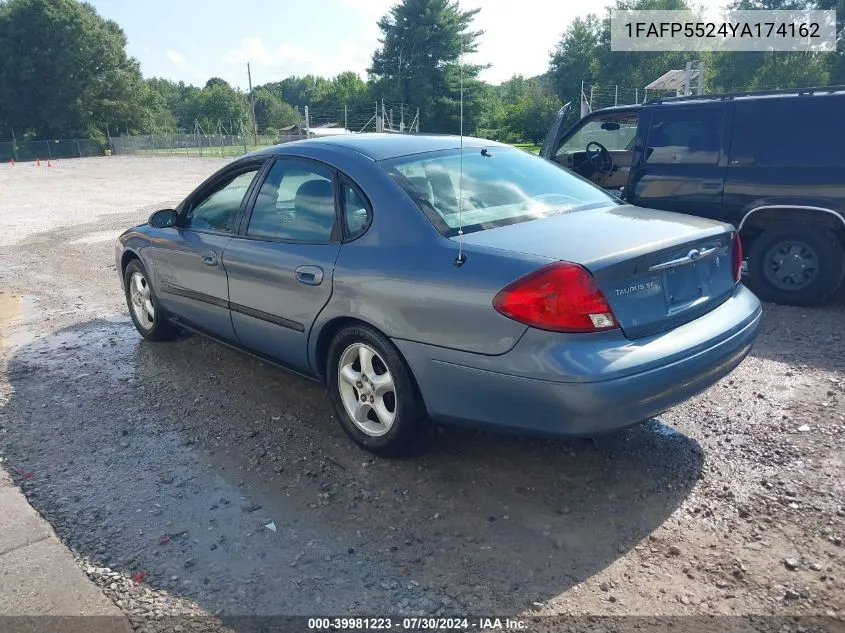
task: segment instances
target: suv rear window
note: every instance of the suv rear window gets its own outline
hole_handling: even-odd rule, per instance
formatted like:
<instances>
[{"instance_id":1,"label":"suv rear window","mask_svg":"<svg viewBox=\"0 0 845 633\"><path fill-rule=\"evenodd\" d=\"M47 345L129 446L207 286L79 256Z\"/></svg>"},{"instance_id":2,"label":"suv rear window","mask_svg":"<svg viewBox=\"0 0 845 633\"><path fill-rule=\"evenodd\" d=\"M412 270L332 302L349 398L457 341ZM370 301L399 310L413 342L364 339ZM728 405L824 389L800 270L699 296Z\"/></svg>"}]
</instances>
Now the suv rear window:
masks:
<instances>
[{"instance_id":1,"label":"suv rear window","mask_svg":"<svg viewBox=\"0 0 845 633\"><path fill-rule=\"evenodd\" d=\"M736 105L730 165L780 166L845 166L845 127L841 123L841 111L845 109L845 99L837 97L812 96L808 97L784 97L738 101Z\"/></svg>"}]
</instances>

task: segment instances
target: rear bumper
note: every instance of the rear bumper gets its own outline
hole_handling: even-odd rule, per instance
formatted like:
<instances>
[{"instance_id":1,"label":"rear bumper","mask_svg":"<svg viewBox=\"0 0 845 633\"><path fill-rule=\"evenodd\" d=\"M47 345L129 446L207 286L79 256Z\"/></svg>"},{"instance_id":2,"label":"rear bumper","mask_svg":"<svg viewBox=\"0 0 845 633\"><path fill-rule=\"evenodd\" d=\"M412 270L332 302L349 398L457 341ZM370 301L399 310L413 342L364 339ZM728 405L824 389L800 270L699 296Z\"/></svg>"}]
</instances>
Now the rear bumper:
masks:
<instances>
[{"instance_id":1,"label":"rear bumper","mask_svg":"<svg viewBox=\"0 0 845 633\"><path fill-rule=\"evenodd\" d=\"M733 297L709 313L670 332L630 342L617 332L577 338L532 330L509 353L496 357L486 357L397 341L416 377L429 412L433 418L473 425L553 435L593 435L622 428L658 414L704 390L734 369L749 354L761 323L761 304L751 292L740 285Z\"/></svg>"}]
</instances>

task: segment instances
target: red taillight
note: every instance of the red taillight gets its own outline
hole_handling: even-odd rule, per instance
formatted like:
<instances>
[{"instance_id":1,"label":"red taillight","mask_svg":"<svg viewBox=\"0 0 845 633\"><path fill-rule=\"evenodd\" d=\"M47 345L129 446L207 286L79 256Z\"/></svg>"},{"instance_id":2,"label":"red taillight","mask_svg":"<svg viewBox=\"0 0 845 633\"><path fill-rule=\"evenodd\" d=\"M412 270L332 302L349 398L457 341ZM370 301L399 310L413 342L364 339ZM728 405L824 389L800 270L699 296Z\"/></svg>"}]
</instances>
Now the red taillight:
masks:
<instances>
[{"instance_id":1,"label":"red taillight","mask_svg":"<svg viewBox=\"0 0 845 633\"><path fill-rule=\"evenodd\" d=\"M618 324L607 301L590 273L579 265L568 262L557 262L533 272L511 283L497 294L493 301L494 308L507 317L540 329L562 332L593 332L617 328Z\"/></svg>"},{"instance_id":2,"label":"red taillight","mask_svg":"<svg viewBox=\"0 0 845 633\"><path fill-rule=\"evenodd\" d=\"M733 236L732 249L732 268L735 282L739 283L741 279L742 273L743 255L741 241L738 233L735 232Z\"/></svg>"}]
</instances>

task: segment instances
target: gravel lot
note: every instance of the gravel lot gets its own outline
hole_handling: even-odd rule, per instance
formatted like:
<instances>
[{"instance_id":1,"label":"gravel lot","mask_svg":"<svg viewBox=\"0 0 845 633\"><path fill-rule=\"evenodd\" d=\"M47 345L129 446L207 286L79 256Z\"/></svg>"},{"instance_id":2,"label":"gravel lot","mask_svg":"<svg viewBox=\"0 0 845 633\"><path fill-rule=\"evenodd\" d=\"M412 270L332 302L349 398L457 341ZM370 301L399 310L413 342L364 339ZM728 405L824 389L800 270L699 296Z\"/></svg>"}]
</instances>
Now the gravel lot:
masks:
<instances>
[{"instance_id":1,"label":"gravel lot","mask_svg":"<svg viewBox=\"0 0 845 633\"><path fill-rule=\"evenodd\" d=\"M617 436L575 441L541 441L438 428L419 457L400 460L376 459L353 446L340 431L321 387L194 335L161 345L143 341L131 326L113 263L113 241L122 230L181 197L224 162L208 158L89 158L59 162L53 168L0 165L0 459L33 504L81 559L80 563L141 630L156 630L149 617L188 613L221 616L295 614L517 614L838 616L845 612L845 299L817 310L766 305L764 330L751 357L733 374L696 399Z\"/></svg>"}]
</instances>

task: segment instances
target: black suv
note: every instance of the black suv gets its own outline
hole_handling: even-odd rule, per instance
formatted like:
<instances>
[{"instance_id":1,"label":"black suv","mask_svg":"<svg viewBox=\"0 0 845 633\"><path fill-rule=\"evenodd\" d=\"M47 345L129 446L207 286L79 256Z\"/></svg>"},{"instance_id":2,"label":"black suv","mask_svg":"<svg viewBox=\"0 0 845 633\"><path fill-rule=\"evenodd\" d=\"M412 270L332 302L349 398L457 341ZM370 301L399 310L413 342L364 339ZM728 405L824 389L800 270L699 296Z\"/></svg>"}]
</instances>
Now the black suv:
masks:
<instances>
[{"instance_id":1,"label":"black suv","mask_svg":"<svg viewBox=\"0 0 845 633\"><path fill-rule=\"evenodd\" d=\"M569 106L564 106L549 132L540 154L568 168L635 205L686 213L730 222L739 229L746 257L748 283L763 299L779 303L802 305L818 304L834 294L845 273L845 87L824 88L671 98L651 101L641 105L615 107L594 111L567 130L563 125Z\"/></svg>"}]
</instances>

